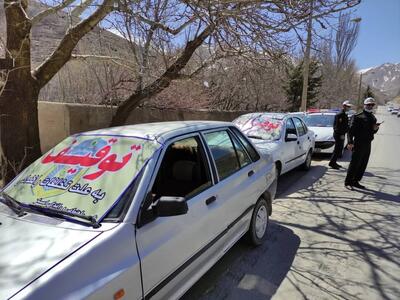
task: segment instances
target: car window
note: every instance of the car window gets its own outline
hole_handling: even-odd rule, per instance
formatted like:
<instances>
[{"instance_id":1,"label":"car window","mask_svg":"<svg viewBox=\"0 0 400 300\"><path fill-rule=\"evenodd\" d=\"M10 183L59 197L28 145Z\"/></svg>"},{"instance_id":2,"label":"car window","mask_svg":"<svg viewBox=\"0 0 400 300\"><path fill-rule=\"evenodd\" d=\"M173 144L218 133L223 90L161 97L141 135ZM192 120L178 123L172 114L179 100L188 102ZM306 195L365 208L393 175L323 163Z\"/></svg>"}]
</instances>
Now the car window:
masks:
<instances>
[{"instance_id":1,"label":"car window","mask_svg":"<svg viewBox=\"0 0 400 300\"><path fill-rule=\"evenodd\" d=\"M252 162L251 159L247 153L243 146L238 140L235 136L232 136L232 140L235 148L237 157L238 157L240 165L241 168L251 163Z\"/></svg>"},{"instance_id":2,"label":"car window","mask_svg":"<svg viewBox=\"0 0 400 300\"><path fill-rule=\"evenodd\" d=\"M205 157L204 150L198 136L194 136L177 141L169 145L164 155L154 183L151 191L153 202L163 196L169 196L184 197L188 199L211 186L211 178L207 161Z\"/></svg>"},{"instance_id":3,"label":"car window","mask_svg":"<svg viewBox=\"0 0 400 300\"><path fill-rule=\"evenodd\" d=\"M289 118L286 122L286 137L289 134L295 134L297 136L296 128L292 120L292 118Z\"/></svg>"},{"instance_id":4,"label":"car window","mask_svg":"<svg viewBox=\"0 0 400 300\"><path fill-rule=\"evenodd\" d=\"M305 123L310 127L333 127L335 115L329 115L313 114L309 114L305 119Z\"/></svg>"},{"instance_id":5,"label":"car window","mask_svg":"<svg viewBox=\"0 0 400 300\"><path fill-rule=\"evenodd\" d=\"M305 132L307 131L305 131L302 123L301 120L295 117L296 118L292 118L297 129L299 136L301 136L307 133Z\"/></svg>"},{"instance_id":6,"label":"car window","mask_svg":"<svg viewBox=\"0 0 400 300\"><path fill-rule=\"evenodd\" d=\"M303 119L301 119L301 122L304 129L304 132L307 133L308 132L308 128Z\"/></svg>"},{"instance_id":7,"label":"car window","mask_svg":"<svg viewBox=\"0 0 400 300\"><path fill-rule=\"evenodd\" d=\"M216 165L217 170L220 180L224 179L240 169L239 159L238 158L233 144L228 132L224 130L225 131L220 131L208 133L205 134L205 139L210 149Z\"/></svg>"},{"instance_id":8,"label":"car window","mask_svg":"<svg viewBox=\"0 0 400 300\"><path fill-rule=\"evenodd\" d=\"M247 137L254 139L261 139L267 141L272 141L280 139L283 126L283 123L280 115L276 116L269 114L264 114L263 113L259 114L243 115L232 121Z\"/></svg>"},{"instance_id":9,"label":"car window","mask_svg":"<svg viewBox=\"0 0 400 300\"><path fill-rule=\"evenodd\" d=\"M246 138L237 128L233 127L231 127L231 128L234 133L238 138L245 148L253 161L256 161L260 159L260 156L251 144Z\"/></svg>"}]
</instances>

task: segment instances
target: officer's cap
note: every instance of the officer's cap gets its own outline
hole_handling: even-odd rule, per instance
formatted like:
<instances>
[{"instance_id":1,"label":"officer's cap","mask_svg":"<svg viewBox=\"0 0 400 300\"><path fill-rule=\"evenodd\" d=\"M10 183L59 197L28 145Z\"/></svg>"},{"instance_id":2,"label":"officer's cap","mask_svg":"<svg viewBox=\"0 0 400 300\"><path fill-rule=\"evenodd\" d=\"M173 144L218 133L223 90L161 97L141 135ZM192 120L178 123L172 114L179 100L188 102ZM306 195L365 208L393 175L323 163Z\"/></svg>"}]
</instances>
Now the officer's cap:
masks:
<instances>
[{"instance_id":1,"label":"officer's cap","mask_svg":"<svg viewBox=\"0 0 400 300\"><path fill-rule=\"evenodd\" d=\"M374 98L370 97L366 98L364 101L364 105L366 105L370 104L375 105L376 103Z\"/></svg>"},{"instance_id":2,"label":"officer's cap","mask_svg":"<svg viewBox=\"0 0 400 300\"><path fill-rule=\"evenodd\" d=\"M342 104L344 106L348 106L349 107L353 106L350 102L349 100L345 100Z\"/></svg>"}]
</instances>

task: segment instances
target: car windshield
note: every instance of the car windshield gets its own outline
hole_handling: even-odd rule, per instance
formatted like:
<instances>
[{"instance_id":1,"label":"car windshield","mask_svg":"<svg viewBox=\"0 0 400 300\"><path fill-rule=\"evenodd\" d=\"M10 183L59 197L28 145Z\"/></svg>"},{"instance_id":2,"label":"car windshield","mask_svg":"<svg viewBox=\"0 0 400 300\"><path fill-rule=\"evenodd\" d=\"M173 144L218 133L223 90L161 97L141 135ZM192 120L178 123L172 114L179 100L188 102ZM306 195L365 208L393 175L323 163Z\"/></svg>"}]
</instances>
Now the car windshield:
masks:
<instances>
[{"instance_id":1,"label":"car windshield","mask_svg":"<svg viewBox=\"0 0 400 300\"><path fill-rule=\"evenodd\" d=\"M77 214L81 216L92 216L97 221L101 221L111 208L115 206L129 185L134 180L148 160L161 145L156 142L136 137L126 137L107 135L75 135L66 139L32 164L16 177L3 191L15 199L22 205L28 205L38 206L62 212Z\"/></svg>"},{"instance_id":2,"label":"car windshield","mask_svg":"<svg viewBox=\"0 0 400 300\"><path fill-rule=\"evenodd\" d=\"M245 115L238 118L233 121L249 138L253 138L260 139L268 141L278 140L281 136L283 120L279 119L275 119L273 116L262 114L254 116L255 115Z\"/></svg>"},{"instance_id":3,"label":"car windshield","mask_svg":"<svg viewBox=\"0 0 400 300\"><path fill-rule=\"evenodd\" d=\"M333 127L335 115L316 115L310 114L312 115L307 115L305 119L304 120L307 126L312 127Z\"/></svg>"}]
</instances>

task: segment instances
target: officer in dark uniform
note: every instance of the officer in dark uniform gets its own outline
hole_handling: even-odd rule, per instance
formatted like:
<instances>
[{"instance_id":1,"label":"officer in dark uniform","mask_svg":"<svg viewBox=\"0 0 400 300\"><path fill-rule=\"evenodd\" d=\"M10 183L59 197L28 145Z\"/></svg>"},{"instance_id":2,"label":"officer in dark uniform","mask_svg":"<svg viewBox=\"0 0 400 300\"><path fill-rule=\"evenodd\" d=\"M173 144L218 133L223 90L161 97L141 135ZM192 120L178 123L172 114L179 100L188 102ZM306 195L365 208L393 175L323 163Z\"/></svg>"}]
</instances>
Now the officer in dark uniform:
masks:
<instances>
[{"instance_id":1,"label":"officer in dark uniform","mask_svg":"<svg viewBox=\"0 0 400 300\"><path fill-rule=\"evenodd\" d=\"M352 156L345 181L345 186L350 188L354 187L364 189L366 188L359 183L363 176L367 166L371 150L371 143L374 138L374 134L378 131L379 125L373 113L373 109L375 105L375 100L372 98L366 98L364 101L364 111L354 115L350 123L348 138L348 148L353 151Z\"/></svg>"},{"instance_id":2,"label":"officer in dark uniform","mask_svg":"<svg viewBox=\"0 0 400 300\"><path fill-rule=\"evenodd\" d=\"M349 127L348 117L346 113L350 110L351 106L352 106L348 100L345 100L342 104L343 109L337 114L335 116L333 128L334 130L333 136L335 140L335 147L331 158L329 164L330 167L334 169L338 169L342 167L337 162L337 158L341 156L343 151L345 136L347 134Z\"/></svg>"}]
</instances>

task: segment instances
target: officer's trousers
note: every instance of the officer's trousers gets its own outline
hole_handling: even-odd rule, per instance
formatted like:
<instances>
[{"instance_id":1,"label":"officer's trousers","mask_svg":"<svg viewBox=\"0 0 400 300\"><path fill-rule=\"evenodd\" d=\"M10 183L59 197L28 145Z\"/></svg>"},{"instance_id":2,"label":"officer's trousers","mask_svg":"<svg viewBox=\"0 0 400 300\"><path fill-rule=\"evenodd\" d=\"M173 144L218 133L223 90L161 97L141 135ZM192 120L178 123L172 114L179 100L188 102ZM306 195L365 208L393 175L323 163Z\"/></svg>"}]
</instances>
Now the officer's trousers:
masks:
<instances>
[{"instance_id":1,"label":"officer's trousers","mask_svg":"<svg viewBox=\"0 0 400 300\"><path fill-rule=\"evenodd\" d=\"M371 141L364 141L358 142L356 141L354 145L353 151L350 163L345 181L345 185L350 184L357 182L361 180L363 176L367 166L371 150Z\"/></svg>"},{"instance_id":2,"label":"officer's trousers","mask_svg":"<svg viewBox=\"0 0 400 300\"><path fill-rule=\"evenodd\" d=\"M329 164L336 164L338 157L341 157L342 155L344 144L344 139L341 139L341 136L336 134L334 134L335 144L334 150Z\"/></svg>"}]
</instances>

